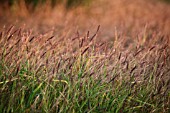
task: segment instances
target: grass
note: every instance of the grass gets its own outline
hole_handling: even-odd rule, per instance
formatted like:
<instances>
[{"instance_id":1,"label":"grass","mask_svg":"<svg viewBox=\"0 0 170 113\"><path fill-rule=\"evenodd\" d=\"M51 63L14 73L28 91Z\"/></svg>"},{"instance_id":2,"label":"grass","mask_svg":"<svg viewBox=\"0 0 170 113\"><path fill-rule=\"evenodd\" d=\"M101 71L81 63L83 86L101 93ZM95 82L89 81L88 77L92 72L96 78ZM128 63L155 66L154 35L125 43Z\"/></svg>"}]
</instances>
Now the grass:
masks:
<instances>
[{"instance_id":1,"label":"grass","mask_svg":"<svg viewBox=\"0 0 170 113\"><path fill-rule=\"evenodd\" d=\"M35 36L32 33L21 28L19 29L14 26L8 28L4 28L0 33L0 113L13 112L60 112L64 113L69 112L113 112L113 113L126 112L130 113L135 112L139 113L144 112L152 113L165 112L169 113L170 95L169 89L170 87L170 77L169 79L170 71L170 58L169 56L170 50L167 38L162 36L161 40L158 34L157 37L153 37L148 34L147 30L132 44L127 47L124 46L126 42L123 36L118 37L115 32L116 41L110 43L97 41L96 38L100 29L100 25L92 36L89 31L83 36L81 36L78 31L75 38L66 38L68 34L67 33L57 37L56 36L40 35Z\"/></svg>"}]
</instances>

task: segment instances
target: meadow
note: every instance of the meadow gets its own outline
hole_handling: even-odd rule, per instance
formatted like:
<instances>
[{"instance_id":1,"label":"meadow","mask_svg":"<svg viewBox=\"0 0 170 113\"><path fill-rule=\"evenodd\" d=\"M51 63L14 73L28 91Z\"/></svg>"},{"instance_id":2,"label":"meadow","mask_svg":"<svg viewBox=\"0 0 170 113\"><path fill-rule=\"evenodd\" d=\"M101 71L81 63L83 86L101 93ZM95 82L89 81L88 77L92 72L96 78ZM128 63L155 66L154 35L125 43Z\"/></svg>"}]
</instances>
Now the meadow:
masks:
<instances>
[{"instance_id":1,"label":"meadow","mask_svg":"<svg viewBox=\"0 0 170 113\"><path fill-rule=\"evenodd\" d=\"M71 9L67 9L59 5L53 9L42 5L40 10L38 6L31 15L26 9L24 12L15 13L18 9L13 7L4 11L0 10L0 64L0 113L28 113L32 112L41 113L51 113L55 112L66 113L116 113L170 113L170 31L170 11L169 4L154 1L149 2L137 0L122 0L113 2L98 0L98 2L92 2L90 6L83 6ZM25 8L23 6L17 8Z\"/></svg>"}]
</instances>

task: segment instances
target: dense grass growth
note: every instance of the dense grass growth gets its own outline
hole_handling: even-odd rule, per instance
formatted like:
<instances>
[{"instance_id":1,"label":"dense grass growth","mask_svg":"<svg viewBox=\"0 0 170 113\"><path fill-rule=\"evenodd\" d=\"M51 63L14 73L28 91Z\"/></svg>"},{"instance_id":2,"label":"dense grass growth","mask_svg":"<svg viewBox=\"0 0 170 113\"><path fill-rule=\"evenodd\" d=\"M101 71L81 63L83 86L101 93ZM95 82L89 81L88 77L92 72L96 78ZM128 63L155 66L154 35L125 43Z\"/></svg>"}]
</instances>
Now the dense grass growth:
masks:
<instances>
[{"instance_id":1,"label":"dense grass growth","mask_svg":"<svg viewBox=\"0 0 170 113\"><path fill-rule=\"evenodd\" d=\"M4 28L0 33L0 113L7 112L56 112L61 112L65 113L70 112L114 112L112 113L127 112L131 113L134 112L143 112L147 113L168 112L170 110L169 106L170 102L170 91L169 93L170 79L169 77L170 73L170 49L168 43L167 38L158 34L151 35L147 32L141 35L139 39L134 41L134 43L125 47L126 43L124 38L116 33L114 42L106 43L108 42L98 42L96 38L99 31L99 26L94 36L89 32L83 36L81 36L78 31L74 38L70 38L70 34L65 32L59 36L48 36L49 33L35 36L29 31L24 31L22 28L18 29L13 26L9 28Z\"/></svg>"}]
</instances>

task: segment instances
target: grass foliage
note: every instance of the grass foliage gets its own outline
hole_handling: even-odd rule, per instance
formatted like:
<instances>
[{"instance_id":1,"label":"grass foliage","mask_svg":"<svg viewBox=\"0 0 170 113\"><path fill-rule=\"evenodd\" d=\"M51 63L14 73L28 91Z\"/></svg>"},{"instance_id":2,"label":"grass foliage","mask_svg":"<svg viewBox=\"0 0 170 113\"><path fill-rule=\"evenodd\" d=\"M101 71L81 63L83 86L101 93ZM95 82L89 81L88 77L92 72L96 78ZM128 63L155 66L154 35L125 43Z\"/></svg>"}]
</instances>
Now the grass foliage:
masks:
<instances>
[{"instance_id":1,"label":"grass foliage","mask_svg":"<svg viewBox=\"0 0 170 113\"><path fill-rule=\"evenodd\" d=\"M15 112L63 112L61 113L74 112L78 113L85 112L113 112L111 113L128 112L130 113L135 112L146 112L150 113L165 112L169 112L170 96L169 88L170 84L170 55L169 57L170 49L168 43L167 38L158 34L152 35L146 32L130 46L124 48L125 41L123 37L115 32L115 41L109 43L105 42L98 42L96 39L100 25L97 29L96 33L92 34L88 31L84 36L81 36L78 31L74 38L70 38L70 34L65 32L59 36L49 36L48 33L34 36L31 31L26 31L21 28L19 29L12 26L9 28L4 28L0 33L0 113Z\"/></svg>"}]
</instances>

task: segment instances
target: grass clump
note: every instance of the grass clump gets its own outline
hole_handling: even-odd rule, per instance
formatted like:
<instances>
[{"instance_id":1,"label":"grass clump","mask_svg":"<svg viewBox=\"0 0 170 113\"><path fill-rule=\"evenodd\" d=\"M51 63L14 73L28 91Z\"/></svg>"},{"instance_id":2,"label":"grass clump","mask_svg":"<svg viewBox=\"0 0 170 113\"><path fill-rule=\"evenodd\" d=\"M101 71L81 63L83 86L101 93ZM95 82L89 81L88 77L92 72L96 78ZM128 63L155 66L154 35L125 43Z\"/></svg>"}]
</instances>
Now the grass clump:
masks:
<instances>
[{"instance_id":1,"label":"grass clump","mask_svg":"<svg viewBox=\"0 0 170 113\"><path fill-rule=\"evenodd\" d=\"M12 25L9 29L4 28L0 34L0 87L0 112L60 112L113 112L117 113L122 112L151 112L155 113L160 112L169 112L169 99L170 94L169 89L170 78L169 63L170 59L169 54L169 46L166 38L159 39L149 40L154 38L153 37L147 38L141 45L131 46L124 48L125 40L122 38L117 38L113 43L99 42L95 39L99 31L99 26L95 34L91 36L89 31L85 36L81 37L78 31L75 38L67 38L66 33L59 37L44 35L35 36L29 31L24 31L21 29L17 29ZM117 42L122 42L121 45Z\"/></svg>"}]
</instances>

